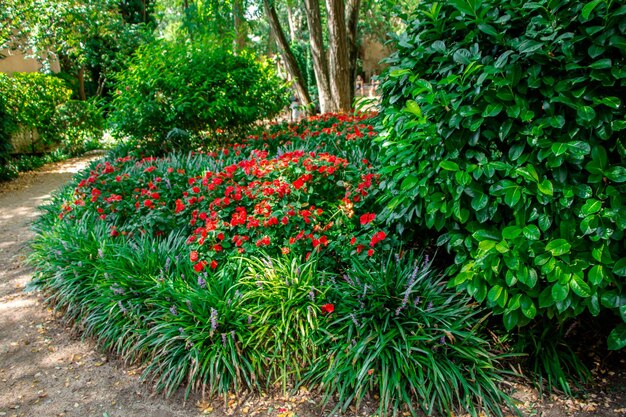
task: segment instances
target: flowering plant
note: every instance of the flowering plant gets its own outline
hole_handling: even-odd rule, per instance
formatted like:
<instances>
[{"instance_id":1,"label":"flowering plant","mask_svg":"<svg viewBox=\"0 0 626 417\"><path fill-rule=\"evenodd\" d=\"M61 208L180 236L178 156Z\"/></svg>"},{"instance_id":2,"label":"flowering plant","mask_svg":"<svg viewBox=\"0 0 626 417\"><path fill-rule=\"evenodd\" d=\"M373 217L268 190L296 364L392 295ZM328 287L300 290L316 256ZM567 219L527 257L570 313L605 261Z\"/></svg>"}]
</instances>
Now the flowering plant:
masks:
<instances>
[{"instance_id":1,"label":"flowering plant","mask_svg":"<svg viewBox=\"0 0 626 417\"><path fill-rule=\"evenodd\" d=\"M142 158L127 156L99 163L77 184L73 196L65 201L59 216L62 220L72 221L86 212L92 212L108 225L112 236L167 235L174 231L188 236L189 259L198 273L206 269L215 269L233 254L252 253L260 249L269 254L300 254L308 256L313 252L328 251L326 262L333 263L347 259L350 255L374 256L379 248L386 244L388 234L377 226L371 190L377 185L378 177L364 151L374 133L371 125L364 124L372 115L326 115L309 119L300 125L276 125L257 135L250 135L244 142L202 153L196 153L186 157L171 154L162 158ZM338 148L339 143L348 145Z\"/></svg>"}]
</instances>

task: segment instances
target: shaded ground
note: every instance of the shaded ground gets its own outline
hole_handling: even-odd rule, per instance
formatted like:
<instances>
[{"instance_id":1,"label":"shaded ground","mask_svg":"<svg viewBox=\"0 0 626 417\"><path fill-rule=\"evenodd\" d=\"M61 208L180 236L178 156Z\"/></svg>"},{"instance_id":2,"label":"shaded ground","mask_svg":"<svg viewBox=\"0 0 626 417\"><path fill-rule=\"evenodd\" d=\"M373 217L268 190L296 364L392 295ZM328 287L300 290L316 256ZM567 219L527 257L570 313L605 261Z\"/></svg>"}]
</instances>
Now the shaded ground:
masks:
<instances>
[{"instance_id":1,"label":"shaded ground","mask_svg":"<svg viewBox=\"0 0 626 417\"><path fill-rule=\"evenodd\" d=\"M319 406L319 398L304 390L293 396L231 397L208 403L196 397L185 402L180 394L168 399L153 393L148 385L139 381L140 369L126 366L98 351L90 341L81 341L77 335L63 325L59 317L45 306L39 294L24 292L24 288L31 278L32 271L23 263L27 252L27 241L32 235L30 224L39 214L36 208L49 198L51 192L69 180L74 173L85 166L94 156L74 159L61 163L47 166L38 171L21 175L16 181L0 184L0 416L109 417L194 417L204 415L222 416L227 415L246 416L309 417L325 415ZM539 400L536 391L523 384L515 385L515 393L526 416L556 417L567 416L589 417L594 416L615 417L626 416L626 357L613 356L610 366L600 362L595 370L598 384L581 399L574 400L556 396ZM372 408L365 406L358 411L358 415L370 415Z\"/></svg>"}]
</instances>

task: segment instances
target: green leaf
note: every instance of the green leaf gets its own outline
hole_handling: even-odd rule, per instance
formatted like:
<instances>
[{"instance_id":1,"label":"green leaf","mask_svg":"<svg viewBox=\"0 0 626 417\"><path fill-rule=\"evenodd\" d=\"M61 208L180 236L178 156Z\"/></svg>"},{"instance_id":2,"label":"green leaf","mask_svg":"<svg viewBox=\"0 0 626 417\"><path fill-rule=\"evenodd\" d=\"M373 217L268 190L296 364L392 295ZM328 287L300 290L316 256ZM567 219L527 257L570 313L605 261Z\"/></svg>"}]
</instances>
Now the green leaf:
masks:
<instances>
[{"instance_id":1,"label":"green leaf","mask_svg":"<svg viewBox=\"0 0 626 417\"><path fill-rule=\"evenodd\" d=\"M605 278L609 278L606 274L602 265L596 265L590 269L588 273L588 280L594 285L599 286Z\"/></svg>"},{"instance_id":2,"label":"green leaf","mask_svg":"<svg viewBox=\"0 0 626 417\"><path fill-rule=\"evenodd\" d=\"M566 299L569 293L569 286L558 283L556 283L552 286L551 293L554 301L558 302Z\"/></svg>"},{"instance_id":3,"label":"green leaf","mask_svg":"<svg viewBox=\"0 0 626 417\"><path fill-rule=\"evenodd\" d=\"M547 308L553 305L554 305L554 299L553 299L551 287L547 287L540 293L539 300L539 307L542 308Z\"/></svg>"},{"instance_id":4,"label":"green leaf","mask_svg":"<svg viewBox=\"0 0 626 417\"><path fill-rule=\"evenodd\" d=\"M545 250L551 252L553 256L560 256L569 253L571 248L571 244L567 240L563 239L557 239L550 242L546 245Z\"/></svg>"},{"instance_id":5,"label":"green leaf","mask_svg":"<svg viewBox=\"0 0 626 417\"><path fill-rule=\"evenodd\" d=\"M488 293L487 298L491 303L497 304L501 307L505 306L508 299L508 292L502 287L498 285L494 285Z\"/></svg>"},{"instance_id":6,"label":"green leaf","mask_svg":"<svg viewBox=\"0 0 626 417\"><path fill-rule=\"evenodd\" d=\"M626 347L626 323L620 323L616 328L612 330L608 338L607 342L609 350L620 350Z\"/></svg>"},{"instance_id":7,"label":"green leaf","mask_svg":"<svg viewBox=\"0 0 626 417\"><path fill-rule=\"evenodd\" d=\"M459 167L458 164L452 161L445 160L440 162L439 167L445 170L450 171L459 171Z\"/></svg>"},{"instance_id":8,"label":"green leaf","mask_svg":"<svg viewBox=\"0 0 626 417\"><path fill-rule=\"evenodd\" d=\"M494 117L496 116L502 111L503 107L501 104L489 104L485 109L482 114L483 117Z\"/></svg>"},{"instance_id":9,"label":"green leaf","mask_svg":"<svg viewBox=\"0 0 626 417\"><path fill-rule=\"evenodd\" d=\"M406 109L411 113L419 117L423 116L422 115L422 112L420 106L413 100L408 100L406 104Z\"/></svg>"},{"instance_id":10,"label":"green leaf","mask_svg":"<svg viewBox=\"0 0 626 417\"><path fill-rule=\"evenodd\" d=\"M478 211L486 207L489 201L487 195L481 193L479 194L478 194L474 197L473 198L471 202L471 207L476 211Z\"/></svg>"},{"instance_id":11,"label":"green leaf","mask_svg":"<svg viewBox=\"0 0 626 417\"><path fill-rule=\"evenodd\" d=\"M503 316L503 323L507 331L510 331L517 325L518 321L518 312L516 311L512 311L505 313Z\"/></svg>"},{"instance_id":12,"label":"green leaf","mask_svg":"<svg viewBox=\"0 0 626 417\"><path fill-rule=\"evenodd\" d=\"M518 49L520 53L530 53L542 48L544 45L544 43L535 41L530 39L527 39L520 43L520 44Z\"/></svg>"},{"instance_id":13,"label":"green leaf","mask_svg":"<svg viewBox=\"0 0 626 417\"><path fill-rule=\"evenodd\" d=\"M626 180L626 168L622 166L614 166L610 168L604 173L606 177L610 180L618 183L625 182Z\"/></svg>"},{"instance_id":14,"label":"green leaf","mask_svg":"<svg viewBox=\"0 0 626 417\"><path fill-rule=\"evenodd\" d=\"M552 221L551 217L545 214L543 214L539 216L538 220L538 224L541 230L545 232L549 229L552 223Z\"/></svg>"},{"instance_id":15,"label":"green leaf","mask_svg":"<svg viewBox=\"0 0 626 417\"><path fill-rule=\"evenodd\" d=\"M623 277L625 277L626 275L626 257L619 259L614 265L612 269L612 272L616 275Z\"/></svg>"},{"instance_id":16,"label":"green leaf","mask_svg":"<svg viewBox=\"0 0 626 417\"><path fill-rule=\"evenodd\" d=\"M553 194L553 186L551 182L547 179L545 179L545 180L538 184L538 190L543 194L548 196L552 196Z\"/></svg>"},{"instance_id":17,"label":"green leaf","mask_svg":"<svg viewBox=\"0 0 626 417\"><path fill-rule=\"evenodd\" d=\"M569 148L567 144L565 143L554 143L551 147L551 149L555 156L559 156L567 152Z\"/></svg>"},{"instance_id":18,"label":"green leaf","mask_svg":"<svg viewBox=\"0 0 626 417\"><path fill-rule=\"evenodd\" d=\"M583 298L590 297L592 293L591 289L587 283L581 278L578 275L574 274L569 284L573 292L579 296Z\"/></svg>"},{"instance_id":19,"label":"green leaf","mask_svg":"<svg viewBox=\"0 0 626 417\"><path fill-rule=\"evenodd\" d=\"M509 226L504 228L502 232L502 236L506 239L514 239L522 234L522 230L520 227L516 226Z\"/></svg>"},{"instance_id":20,"label":"green leaf","mask_svg":"<svg viewBox=\"0 0 626 417\"><path fill-rule=\"evenodd\" d=\"M611 67L612 63L611 59L605 58L606 59L602 59L595 62L590 65L590 68L595 69L606 69Z\"/></svg>"},{"instance_id":21,"label":"green leaf","mask_svg":"<svg viewBox=\"0 0 626 417\"><path fill-rule=\"evenodd\" d=\"M412 189L418 184L419 180L419 178L412 175L410 175L403 180L400 189L404 191Z\"/></svg>"},{"instance_id":22,"label":"green leaf","mask_svg":"<svg viewBox=\"0 0 626 417\"><path fill-rule=\"evenodd\" d=\"M524 295L521 299L521 300L520 304L522 313L527 317L527 318L532 319L536 316L537 312L537 309L533 301L528 296Z\"/></svg>"},{"instance_id":23,"label":"green leaf","mask_svg":"<svg viewBox=\"0 0 626 417\"><path fill-rule=\"evenodd\" d=\"M582 9L581 12L581 16L586 20L587 20L594 9L597 5L601 3L606 0L593 0L585 5Z\"/></svg>"},{"instance_id":24,"label":"green leaf","mask_svg":"<svg viewBox=\"0 0 626 417\"><path fill-rule=\"evenodd\" d=\"M467 0L450 0L450 2L456 9L462 13L475 16L476 15L475 4Z\"/></svg>"},{"instance_id":25,"label":"green leaf","mask_svg":"<svg viewBox=\"0 0 626 417\"><path fill-rule=\"evenodd\" d=\"M614 309L621 307L622 305L626 305L626 296L621 295L615 291L607 291L601 294L601 302L603 306L607 308Z\"/></svg>"},{"instance_id":26,"label":"green leaf","mask_svg":"<svg viewBox=\"0 0 626 417\"><path fill-rule=\"evenodd\" d=\"M588 106L581 106L577 111L577 116L582 120L586 122L590 122L591 121L596 117L596 113L594 109L592 107Z\"/></svg>"},{"instance_id":27,"label":"green leaf","mask_svg":"<svg viewBox=\"0 0 626 417\"><path fill-rule=\"evenodd\" d=\"M539 240L540 238L541 233L538 227L532 224L530 224L523 228L523 233L526 238L530 240Z\"/></svg>"},{"instance_id":28,"label":"green leaf","mask_svg":"<svg viewBox=\"0 0 626 417\"><path fill-rule=\"evenodd\" d=\"M612 96L610 97L604 97L601 101L601 103L613 109L619 109L621 105L621 100L617 97Z\"/></svg>"},{"instance_id":29,"label":"green leaf","mask_svg":"<svg viewBox=\"0 0 626 417\"><path fill-rule=\"evenodd\" d=\"M530 270L525 271L525 273L519 273L518 276L519 281L526 285L530 288L534 288L538 281L538 276L536 272L533 268L528 269Z\"/></svg>"},{"instance_id":30,"label":"green leaf","mask_svg":"<svg viewBox=\"0 0 626 417\"><path fill-rule=\"evenodd\" d=\"M515 187L507 190L504 200L506 204L510 207L514 207L520 200L522 195L522 192L521 187L517 186Z\"/></svg>"},{"instance_id":31,"label":"green leaf","mask_svg":"<svg viewBox=\"0 0 626 417\"><path fill-rule=\"evenodd\" d=\"M586 202L581 208L581 215L582 213L585 217L586 216L597 213L602 207L602 202L598 200L594 199L590 199L586 201Z\"/></svg>"}]
</instances>

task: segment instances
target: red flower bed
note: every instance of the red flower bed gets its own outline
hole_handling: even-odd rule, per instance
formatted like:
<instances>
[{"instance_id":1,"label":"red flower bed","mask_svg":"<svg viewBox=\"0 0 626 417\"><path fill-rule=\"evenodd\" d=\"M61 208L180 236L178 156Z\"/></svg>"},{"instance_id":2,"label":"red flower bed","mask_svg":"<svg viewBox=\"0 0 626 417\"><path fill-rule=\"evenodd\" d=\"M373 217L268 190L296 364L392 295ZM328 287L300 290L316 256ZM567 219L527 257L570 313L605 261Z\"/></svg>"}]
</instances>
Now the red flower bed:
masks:
<instances>
[{"instance_id":1,"label":"red flower bed","mask_svg":"<svg viewBox=\"0 0 626 417\"><path fill-rule=\"evenodd\" d=\"M90 211L110 226L112 236L144 234L164 235L174 231L185 232L190 248L190 260L197 272L217 268L230 255L261 250L273 254L300 253L307 256L316 251L326 251L334 257L344 258L352 253L371 257L386 238L386 233L376 228L371 192L378 179L369 161L358 150L368 146L374 129L367 122L369 116L323 115L296 125L273 126L261 135L249 137L247 141L214 151L182 158L173 156L159 159L125 157L99 164L76 187L74 200L66 203L60 216L70 220ZM343 157L327 151L331 146L343 152Z\"/></svg>"}]
</instances>

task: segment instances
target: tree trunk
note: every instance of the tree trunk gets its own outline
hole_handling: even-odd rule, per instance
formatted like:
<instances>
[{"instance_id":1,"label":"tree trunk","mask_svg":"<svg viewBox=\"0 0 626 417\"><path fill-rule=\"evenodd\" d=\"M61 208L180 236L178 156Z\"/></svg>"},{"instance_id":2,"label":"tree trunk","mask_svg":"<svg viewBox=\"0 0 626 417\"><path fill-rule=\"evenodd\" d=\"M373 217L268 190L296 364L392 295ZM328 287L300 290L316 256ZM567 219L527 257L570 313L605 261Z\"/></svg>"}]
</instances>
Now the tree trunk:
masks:
<instances>
[{"instance_id":1,"label":"tree trunk","mask_svg":"<svg viewBox=\"0 0 626 417\"><path fill-rule=\"evenodd\" d=\"M345 0L326 0L330 48L330 63L329 70L331 92L334 106L337 111L342 111L347 112L351 110L351 91L353 87L350 83L350 69L345 14Z\"/></svg>"},{"instance_id":2,"label":"tree trunk","mask_svg":"<svg viewBox=\"0 0 626 417\"><path fill-rule=\"evenodd\" d=\"M85 84L84 75L85 71L85 67L83 64L78 71L77 77L79 88L79 96L80 100L86 100Z\"/></svg>"},{"instance_id":3,"label":"tree trunk","mask_svg":"<svg viewBox=\"0 0 626 417\"><path fill-rule=\"evenodd\" d=\"M357 71L358 45L357 38L358 40L358 22L361 0L347 0L346 8L347 38L349 54L350 76L350 85L355 86ZM354 102L354 96L355 88L350 88L350 102Z\"/></svg>"},{"instance_id":4,"label":"tree trunk","mask_svg":"<svg viewBox=\"0 0 626 417\"><path fill-rule=\"evenodd\" d=\"M247 34L245 23L243 16L243 7L242 0L233 0L233 10L234 28L235 34L234 49L236 53L242 52L245 47L246 42Z\"/></svg>"},{"instance_id":5,"label":"tree trunk","mask_svg":"<svg viewBox=\"0 0 626 417\"><path fill-rule=\"evenodd\" d=\"M307 22L309 29L309 36L310 46L319 98L319 104L322 113L336 111L332 98L329 77L328 64L324 47L321 16L319 0L304 0Z\"/></svg>"},{"instance_id":6,"label":"tree trunk","mask_svg":"<svg viewBox=\"0 0 626 417\"><path fill-rule=\"evenodd\" d=\"M304 105L308 112L310 112L311 102L307 87L296 60L290 48L285 35L280 24L277 13L273 5L271 5L269 0L264 0L263 2L265 11L273 34L278 46L279 51L284 62L287 70L293 77L297 93L300 98L301 103Z\"/></svg>"},{"instance_id":7,"label":"tree trunk","mask_svg":"<svg viewBox=\"0 0 626 417\"><path fill-rule=\"evenodd\" d=\"M289 28L290 36L290 40L292 43L296 41L298 37L299 27L298 21L297 17L293 8L288 6L287 8L287 12Z\"/></svg>"}]
</instances>

